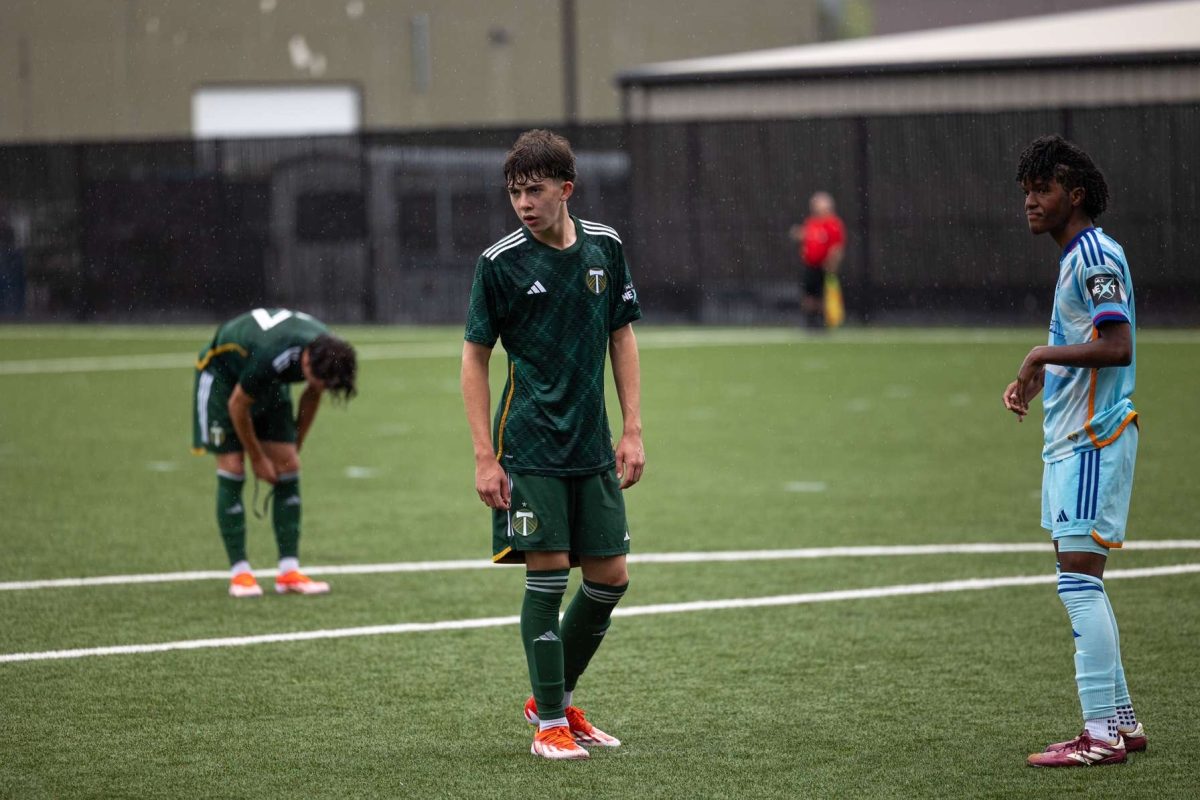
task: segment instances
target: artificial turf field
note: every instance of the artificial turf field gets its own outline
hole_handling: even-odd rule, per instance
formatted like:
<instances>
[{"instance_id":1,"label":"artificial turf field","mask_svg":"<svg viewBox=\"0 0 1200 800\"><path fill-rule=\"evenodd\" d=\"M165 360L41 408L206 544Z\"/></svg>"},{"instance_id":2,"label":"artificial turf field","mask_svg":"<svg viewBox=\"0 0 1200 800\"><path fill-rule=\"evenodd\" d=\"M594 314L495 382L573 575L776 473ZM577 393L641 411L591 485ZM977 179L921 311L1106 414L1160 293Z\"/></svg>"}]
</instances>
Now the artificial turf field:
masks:
<instances>
[{"instance_id":1,"label":"artificial turf field","mask_svg":"<svg viewBox=\"0 0 1200 800\"><path fill-rule=\"evenodd\" d=\"M1195 755L1200 645L1200 510L1196 498L1200 333L1144 330L1138 336L1138 394L1142 431L1127 549L1110 558L1108 588L1121 625L1124 664L1151 747L1124 766L1047 772L1024 767L1025 754L1079 731L1069 627L1053 587L1053 557L1039 524L1040 410L1022 425L1001 408L1000 393L1042 331L846 330L818 340L782 329L641 329L646 479L627 495L634 554L677 557L634 561L623 611L575 696L594 722L625 742L584 762L550 763L528 755L531 733L520 714L529 686L515 624L522 590L520 569L489 566L489 515L474 494L471 450L458 392L459 329L342 328L360 350L360 395L346 410L325 404L303 453L304 565L363 567L360 573L322 575L334 588L326 598L275 597L239 602L226 597L224 578L187 575L145 582L46 584L54 579L223 571L224 557L213 519L213 462L190 456L191 361L211 328L6 327L0 335L0 798L264 796L464 798L1006 797L1196 797L1200 771ZM830 547L1023 544L1004 552L813 551ZM260 569L274 566L269 524L248 516L250 560ZM222 640L152 652L97 652L95 648ZM334 637L256 643L243 637L315 631ZM730 551L783 551L743 560L718 559ZM1149 541L1178 543L1163 549L1136 548Z\"/></svg>"}]
</instances>

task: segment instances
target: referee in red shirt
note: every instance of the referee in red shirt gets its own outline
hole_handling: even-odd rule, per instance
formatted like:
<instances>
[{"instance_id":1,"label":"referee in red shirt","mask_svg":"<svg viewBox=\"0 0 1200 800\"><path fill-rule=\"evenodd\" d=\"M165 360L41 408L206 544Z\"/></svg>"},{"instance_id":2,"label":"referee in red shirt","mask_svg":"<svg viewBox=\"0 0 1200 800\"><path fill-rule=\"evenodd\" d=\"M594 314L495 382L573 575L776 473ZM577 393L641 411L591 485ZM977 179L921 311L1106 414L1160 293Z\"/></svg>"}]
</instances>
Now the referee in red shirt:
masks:
<instances>
[{"instance_id":1,"label":"referee in red shirt","mask_svg":"<svg viewBox=\"0 0 1200 800\"><path fill-rule=\"evenodd\" d=\"M800 225L793 225L790 231L791 238L799 243L800 255L804 265L802 284L801 307L808 329L823 329L825 325L824 302L825 277L827 273L836 273L844 253L845 231L842 220L836 215L833 198L826 192L818 191L810 198L810 216Z\"/></svg>"}]
</instances>

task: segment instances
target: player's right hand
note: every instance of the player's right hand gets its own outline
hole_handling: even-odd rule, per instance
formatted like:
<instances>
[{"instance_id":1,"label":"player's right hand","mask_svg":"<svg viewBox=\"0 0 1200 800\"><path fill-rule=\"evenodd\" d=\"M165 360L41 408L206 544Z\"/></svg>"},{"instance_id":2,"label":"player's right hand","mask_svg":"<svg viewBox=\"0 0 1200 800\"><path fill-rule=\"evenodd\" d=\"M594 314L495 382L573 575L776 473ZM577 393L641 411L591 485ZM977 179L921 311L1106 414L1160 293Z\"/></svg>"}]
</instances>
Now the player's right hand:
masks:
<instances>
[{"instance_id":1,"label":"player's right hand","mask_svg":"<svg viewBox=\"0 0 1200 800\"><path fill-rule=\"evenodd\" d=\"M1007 386L1002 396L1002 400L1006 408L1014 413L1018 416L1018 421L1023 421L1024 416L1028 414L1029 409L1028 404L1022 396L1020 381L1015 380Z\"/></svg>"},{"instance_id":2,"label":"player's right hand","mask_svg":"<svg viewBox=\"0 0 1200 800\"><path fill-rule=\"evenodd\" d=\"M276 485L278 477L276 470L272 461L264 455L259 458L255 458L251 460L252 468L257 478L272 485Z\"/></svg>"},{"instance_id":3,"label":"player's right hand","mask_svg":"<svg viewBox=\"0 0 1200 800\"><path fill-rule=\"evenodd\" d=\"M475 478L476 489L480 498L488 507L499 510L506 510L510 508L511 502L511 489L508 476L495 458L476 463Z\"/></svg>"}]
</instances>

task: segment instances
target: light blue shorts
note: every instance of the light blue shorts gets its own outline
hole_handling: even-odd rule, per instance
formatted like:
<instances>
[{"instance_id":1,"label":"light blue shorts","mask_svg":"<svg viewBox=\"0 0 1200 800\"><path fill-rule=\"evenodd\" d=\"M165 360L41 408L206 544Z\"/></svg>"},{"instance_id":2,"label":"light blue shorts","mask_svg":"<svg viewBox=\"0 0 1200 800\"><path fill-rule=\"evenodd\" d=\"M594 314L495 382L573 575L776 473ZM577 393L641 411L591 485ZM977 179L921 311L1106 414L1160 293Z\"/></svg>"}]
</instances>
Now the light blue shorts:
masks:
<instances>
[{"instance_id":1,"label":"light blue shorts","mask_svg":"<svg viewBox=\"0 0 1200 800\"><path fill-rule=\"evenodd\" d=\"M1059 550L1080 550L1104 554L1123 545L1134 474L1139 431L1136 425L1128 425L1117 439L1102 449L1083 451L1062 460L1044 465L1042 492L1042 527L1050 530L1052 539L1059 543Z\"/></svg>"}]
</instances>

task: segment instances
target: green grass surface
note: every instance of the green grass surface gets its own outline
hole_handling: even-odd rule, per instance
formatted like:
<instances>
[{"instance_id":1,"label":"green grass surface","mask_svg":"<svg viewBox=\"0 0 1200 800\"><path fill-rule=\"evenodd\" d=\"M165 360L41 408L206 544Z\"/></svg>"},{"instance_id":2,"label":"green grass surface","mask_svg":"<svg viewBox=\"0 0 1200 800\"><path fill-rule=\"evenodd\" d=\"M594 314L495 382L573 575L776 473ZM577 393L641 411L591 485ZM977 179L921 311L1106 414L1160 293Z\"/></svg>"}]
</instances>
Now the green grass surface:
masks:
<instances>
[{"instance_id":1,"label":"green grass surface","mask_svg":"<svg viewBox=\"0 0 1200 800\"><path fill-rule=\"evenodd\" d=\"M1135 703L1151 735L1150 750L1120 768L1036 772L1023 766L1026 753L1079 730L1069 627L1051 584L776 607L619 618L576 695L596 722L626 743L585 763L551 764L532 758L520 709L529 687L515 627L400 634L172 652L0 664L0 797L519 797L1193 797L1200 778L1191 750L1200 694L1193 677L1200 630L1200 576L1109 580ZM647 476L627 497L635 553L801 548L848 545L1045 542L1039 519L1040 421L1017 422L1001 408L1000 393L1040 331L844 331L820 340L781 330L669 330L641 329ZM225 568L213 517L213 459L190 457L190 358L212 332L200 328L0 327L0 582ZM353 328L343 330L362 352L361 396L346 409L324 406L304 452L304 563L324 565L487 558L490 545L489 517L473 492L471 452L458 393L457 329ZM232 601L220 580L0 591L0 654L516 615L522 590L519 569L494 569L334 576L329 597ZM1044 552L633 565L624 607L1052 573L1049 544ZM1200 335L1149 330L1139 335L1137 402L1143 425L1129 533L1131 541L1197 538L1195 400L1200 394ZM1200 552L1182 550L1117 553L1109 569L1198 563ZM275 549L268 524L249 518L249 551L256 567L272 567ZM179 365L137 368L145 355Z\"/></svg>"}]
</instances>

